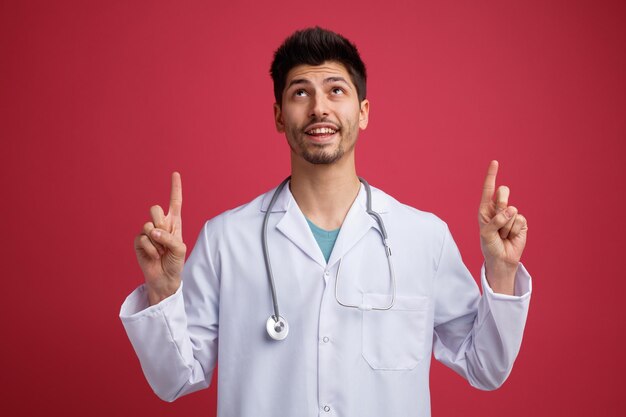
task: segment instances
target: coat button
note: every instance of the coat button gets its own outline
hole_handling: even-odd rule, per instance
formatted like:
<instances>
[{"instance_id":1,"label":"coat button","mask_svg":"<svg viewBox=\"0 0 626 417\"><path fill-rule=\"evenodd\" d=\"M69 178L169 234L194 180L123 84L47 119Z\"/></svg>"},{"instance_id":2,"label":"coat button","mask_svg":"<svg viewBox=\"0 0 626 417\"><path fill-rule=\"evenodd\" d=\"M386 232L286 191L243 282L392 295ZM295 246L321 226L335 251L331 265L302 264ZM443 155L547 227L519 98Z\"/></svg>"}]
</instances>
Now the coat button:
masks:
<instances>
[{"instance_id":1,"label":"coat button","mask_svg":"<svg viewBox=\"0 0 626 417\"><path fill-rule=\"evenodd\" d=\"M330 407L327 405L326 406L325 405L323 409L325 412L329 412L330 411Z\"/></svg>"},{"instance_id":2,"label":"coat button","mask_svg":"<svg viewBox=\"0 0 626 417\"><path fill-rule=\"evenodd\" d=\"M328 338L330 337L324 337L323 340L324 343L328 343L330 339Z\"/></svg>"}]
</instances>

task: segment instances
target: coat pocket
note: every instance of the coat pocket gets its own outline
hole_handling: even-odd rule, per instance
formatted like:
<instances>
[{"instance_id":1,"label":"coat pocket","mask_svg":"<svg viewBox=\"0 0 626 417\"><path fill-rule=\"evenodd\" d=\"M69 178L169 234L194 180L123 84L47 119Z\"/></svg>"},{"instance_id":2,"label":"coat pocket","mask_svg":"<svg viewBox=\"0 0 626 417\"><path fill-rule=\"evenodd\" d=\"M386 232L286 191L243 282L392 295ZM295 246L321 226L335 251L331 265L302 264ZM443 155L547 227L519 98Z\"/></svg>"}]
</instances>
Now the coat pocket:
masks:
<instances>
[{"instance_id":1,"label":"coat pocket","mask_svg":"<svg viewBox=\"0 0 626 417\"><path fill-rule=\"evenodd\" d=\"M423 359L425 348L425 335L429 304L429 297L419 296L397 296L393 307L388 310L369 310L363 312L362 327L362 356L373 369L382 370L411 370ZM375 307L384 307L388 305L390 300L390 295L366 293L363 297L363 303Z\"/></svg>"}]
</instances>

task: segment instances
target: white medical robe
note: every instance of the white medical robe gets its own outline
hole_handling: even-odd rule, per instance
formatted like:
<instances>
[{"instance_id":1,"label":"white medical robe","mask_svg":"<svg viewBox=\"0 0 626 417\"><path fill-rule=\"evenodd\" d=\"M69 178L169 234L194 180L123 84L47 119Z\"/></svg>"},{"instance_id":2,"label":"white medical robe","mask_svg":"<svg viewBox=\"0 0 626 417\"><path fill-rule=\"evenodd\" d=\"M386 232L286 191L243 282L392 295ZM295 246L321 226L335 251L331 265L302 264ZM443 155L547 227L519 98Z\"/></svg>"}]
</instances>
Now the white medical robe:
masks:
<instances>
[{"instance_id":1,"label":"white medical robe","mask_svg":"<svg viewBox=\"0 0 626 417\"><path fill-rule=\"evenodd\" d=\"M155 306L149 306L143 284L130 294L121 307L120 317L150 385L159 397L168 401L208 386L218 360L218 417L261 417L292 416L425 417L430 415L429 374L431 354L480 389L494 389L501 385L509 374L520 347L531 294L531 278L521 264L517 271L515 296L496 294L489 288L482 270L483 297L465 265L445 223L433 215L405 205L372 186L373 209L381 214L389 236L396 279L396 303L389 311L363 310L341 306L335 298L335 284L341 259L338 296L342 303L387 307L392 290L388 265L376 221L365 211L366 197L363 185L343 224L327 264L288 186L284 188L272 210L268 226L268 243L281 316L289 322L290 332L286 340L274 341L266 334L266 321L274 310L262 250L261 235L263 218L273 190L245 205L221 214L205 224L183 270L183 283L176 293Z\"/></svg>"}]
</instances>

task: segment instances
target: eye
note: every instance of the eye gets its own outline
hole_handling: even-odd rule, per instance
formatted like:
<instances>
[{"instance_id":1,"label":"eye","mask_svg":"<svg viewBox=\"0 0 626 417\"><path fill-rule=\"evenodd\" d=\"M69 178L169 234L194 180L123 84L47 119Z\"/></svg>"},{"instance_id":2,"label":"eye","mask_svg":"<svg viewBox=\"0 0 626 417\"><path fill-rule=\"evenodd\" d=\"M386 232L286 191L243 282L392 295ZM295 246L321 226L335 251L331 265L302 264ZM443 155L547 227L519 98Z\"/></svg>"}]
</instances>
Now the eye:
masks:
<instances>
[{"instance_id":1,"label":"eye","mask_svg":"<svg viewBox=\"0 0 626 417\"><path fill-rule=\"evenodd\" d=\"M308 93L304 90L300 89L301 90L297 90L294 92L294 96L299 97L303 97Z\"/></svg>"},{"instance_id":2,"label":"eye","mask_svg":"<svg viewBox=\"0 0 626 417\"><path fill-rule=\"evenodd\" d=\"M333 87L331 91L332 91L333 94L340 95L344 94L344 90L342 88L338 87Z\"/></svg>"}]
</instances>

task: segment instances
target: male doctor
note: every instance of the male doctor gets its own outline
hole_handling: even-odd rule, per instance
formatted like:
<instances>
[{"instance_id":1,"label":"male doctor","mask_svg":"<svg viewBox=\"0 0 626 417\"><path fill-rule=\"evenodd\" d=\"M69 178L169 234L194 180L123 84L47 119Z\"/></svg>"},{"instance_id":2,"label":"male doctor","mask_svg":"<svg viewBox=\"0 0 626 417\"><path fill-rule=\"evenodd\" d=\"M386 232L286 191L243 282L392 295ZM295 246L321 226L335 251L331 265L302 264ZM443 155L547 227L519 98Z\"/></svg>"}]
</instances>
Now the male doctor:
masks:
<instances>
[{"instance_id":1,"label":"male doctor","mask_svg":"<svg viewBox=\"0 0 626 417\"><path fill-rule=\"evenodd\" d=\"M366 95L366 71L355 46L339 34L317 28L295 32L276 50L271 69L275 93L274 115L277 131L284 132L291 151L291 179L269 207L275 189L240 207L221 214L206 223L187 262L181 231L181 175L173 173L170 206L167 216L158 205L150 208L151 219L135 239L135 251L146 282L127 297L119 314L149 383L158 396L168 402L209 385L218 360L218 417L306 416L415 417L430 416L429 373L431 354L480 389L496 389L507 378L520 347L531 291L530 276L519 262L526 242L527 221L508 201L509 189L496 186L497 161L492 161L488 167L479 210L480 241L485 260L481 275L483 296L466 268L446 224L435 216L405 205L372 186L370 204L383 223L367 212L367 188L356 175L354 152L359 130L367 128L369 105ZM277 323L261 235L267 210L267 249L282 321ZM382 237L383 227L388 235L392 263Z\"/></svg>"}]
</instances>

